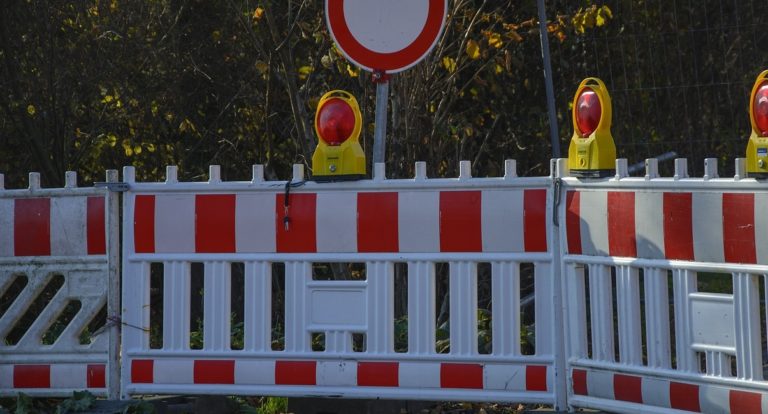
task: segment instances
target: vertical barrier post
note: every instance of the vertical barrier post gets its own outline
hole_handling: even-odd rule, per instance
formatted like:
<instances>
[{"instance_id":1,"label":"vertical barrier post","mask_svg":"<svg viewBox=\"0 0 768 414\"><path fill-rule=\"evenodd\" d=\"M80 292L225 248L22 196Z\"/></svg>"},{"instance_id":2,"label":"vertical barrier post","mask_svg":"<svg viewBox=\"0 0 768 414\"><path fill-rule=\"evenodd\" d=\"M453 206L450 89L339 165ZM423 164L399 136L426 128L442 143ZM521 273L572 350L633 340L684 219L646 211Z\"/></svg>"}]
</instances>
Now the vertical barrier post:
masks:
<instances>
[{"instance_id":1,"label":"vertical barrier post","mask_svg":"<svg viewBox=\"0 0 768 414\"><path fill-rule=\"evenodd\" d=\"M567 402L567 372L565 358L566 351L563 319L567 315L562 296L564 289L562 274L562 269L560 231L559 223L564 222L566 215L560 215L560 204L564 205L563 200L563 192L560 184L562 177L562 173L567 170L567 159L552 159L550 166L552 180L551 191L547 192L547 204L552 206L546 216L548 221L552 226L546 225L550 230L548 238L552 256L552 262L550 266L552 281L553 314L552 338L554 343L551 349L554 357L554 384L555 410L565 410ZM543 2L539 11L543 13ZM546 32L541 36L546 39ZM548 82L551 87L551 78ZM541 302L537 299L537 305Z\"/></svg>"},{"instance_id":2,"label":"vertical barrier post","mask_svg":"<svg viewBox=\"0 0 768 414\"><path fill-rule=\"evenodd\" d=\"M107 313L110 317L119 318L121 306L120 297L120 223L119 193L108 190L106 194L106 216L108 268L108 278ZM107 383L109 399L114 400L119 398L121 369L119 357L120 347L120 324L112 322L109 326L108 373ZM118 170L107 170L106 175L107 183L118 183Z\"/></svg>"}]
</instances>

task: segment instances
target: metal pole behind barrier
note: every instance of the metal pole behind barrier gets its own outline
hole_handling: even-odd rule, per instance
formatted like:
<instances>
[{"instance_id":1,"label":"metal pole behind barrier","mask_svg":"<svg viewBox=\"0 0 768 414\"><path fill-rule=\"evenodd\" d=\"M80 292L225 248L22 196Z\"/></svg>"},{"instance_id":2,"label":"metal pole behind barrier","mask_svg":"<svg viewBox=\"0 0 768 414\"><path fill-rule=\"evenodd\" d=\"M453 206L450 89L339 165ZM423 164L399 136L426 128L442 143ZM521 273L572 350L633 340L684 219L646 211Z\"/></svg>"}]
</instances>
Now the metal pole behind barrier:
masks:
<instances>
[{"instance_id":1,"label":"metal pole behind barrier","mask_svg":"<svg viewBox=\"0 0 768 414\"><path fill-rule=\"evenodd\" d=\"M389 81L385 80L377 82L376 95L375 124L374 135L373 162L374 165L378 163L385 163L385 144L387 125L387 110L389 90Z\"/></svg>"},{"instance_id":2,"label":"metal pole behind barrier","mask_svg":"<svg viewBox=\"0 0 768 414\"><path fill-rule=\"evenodd\" d=\"M544 0L537 0L537 4L539 17L540 37L544 68L544 73L548 113L548 117L552 149L552 159L560 158L559 128L557 122L552 76L552 71L547 26L547 19Z\"/></svg>"}]
</instances>

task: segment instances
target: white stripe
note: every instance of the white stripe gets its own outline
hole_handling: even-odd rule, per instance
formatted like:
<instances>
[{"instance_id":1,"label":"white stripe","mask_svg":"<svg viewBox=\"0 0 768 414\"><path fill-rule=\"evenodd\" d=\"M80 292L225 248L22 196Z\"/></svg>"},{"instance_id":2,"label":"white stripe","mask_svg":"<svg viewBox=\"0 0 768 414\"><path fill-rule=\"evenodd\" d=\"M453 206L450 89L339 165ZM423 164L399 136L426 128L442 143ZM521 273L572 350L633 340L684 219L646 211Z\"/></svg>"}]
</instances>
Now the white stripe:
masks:
<instances>
[{"instance_id":1,"label":"white stripe","mask_svg":"<svg viewBox=\"0 0 768 414\"><path fill-rule=\"evenodd\" d=\"M399 192L398 204L399 252L440 252L439 225L439 193L434 191L426 192Z\"/></svg>"},{"instance_id":2,"label":"white stripe","mask_svg":"<svg viewBox=\"0 0 768 414\"><path fill-rule=\"evenodd\" d=\"M724 262L723 225L722 198L722 193L702 193L694 192L692 196L692 218L693 230L694 256L696 261L713 262L720 263Z\"/></svg>"},{"instance_id":3,"label":"white stripe","mask_svg":"<svg viewBox=\"0 0 768 414\"><path fill-rule=\"evenodd\" d=\"M253 361L237 359L235 365L235 384L240 385L275 385L275 361Z\"/></svg>"},{"instance_id":4,"label":"white stripe","mask_svg":"<svg viewBox=\"0 0 768 414\"><path fill-rule=\"evenodd\" d=\"M665 259L664 230L663 201L663 192L635 192L635 222L637 253L640 258Z\"/></svg>"},{"instance_id":5,"label":"white stripe","mask_svg":"<svg viewBox=\"0 0 768 414\"><path fill-rule=\"evenodd\" d=\"M671 407L670 398L670 381L644 377L643 376L641 386L643 402L645 405L649 405L667 408Z\"/></svg>"},{"instance_id":6,"label":"white stripe","mask_svg":"<svg viewBox=\"0 0 768 414\"><path fill-rule=\"evenodd\" d=\"M155 203L155 244L157 253L191 253L195 251L195 196L190 194L174 195L157 195Z\"/></svg>"},{"instance_id":7,"label":"white stripe","mask_svg":"<svg viewBox=\"0 0 768 414\"><path fill-rule=\"evenodd\" d=\"M194 374L194 362L191 360L155 360L153 366L153 376L155 384L193 384Z\"/></svg>"},{"instance_id":8,"label":"white stripe","mask_svg":"<svg viewBox=\"0 0 768 414\"><path fill-rule=\"evenodd\" d=\"M14 199L0 199L0 257L10 257L14 256Z\"/></svg>"},{"instance_id":9,"label":"white stripe","mask_svg":"<svg viewBox=\"0 0 768 414\"><path fill-rule=\"evenodd\" d=\"M14 365L0 365L0 390L8 390L13 388L13 375Z\"/></svg>"},{"instance_id":10,"label":"white stripe","mask_svg":"<svg viewBox=\"0 0 768 414\"><path fill-rule=\"evenodd\" d=\"M276 251L276 198L274 194L236 194L236 252L241 253L264 252L272 253Z\"/></svg>"},{"instance_id":11,"label":"white stripe","mask_svg":"<svg viewBox=\"0 0 768 414\"><path fill-rule=\"evenodd\" d=\"M51 388L64 388L85 389L87 385L87 364L52 364L50 367L50 382Z\"/></svg>"},{"instance_id":12,"label":"white stripe","mask_svg":"<svg viewBox=\"0 0 768 414\"><path fill-rule=\"evenodd\" d=\"M316 210L316 230L317 252L357 252L357 194L350 192L318 192Z\"/></svg>"},{"instance_id":13,"label":"white stripe","mask_svg":"<svg viewBox=\"0 0 768 414\"><path fill-rule=\"evenodd\" d=\"M730 413L730 394L728 389L726 388L716 386L700 385L699 388L699 393L700 411L703 413ZM735 414L742 414L740 413L732 413Z\"/></svg>"},{"instance_id":14,"label":"white stripe","mask_svg":"<svg viewBox=\"0 0 768 414\"><path fill-rule=\"evenodd\" d=\"M615 399L614 394L613 373L597 371L587 371L587 388L589 396L603 398L611 400Z\"/></svg>"},{"instance_id":15,"label":"white stripe","mask_svg":"<svg viewBox=\"0 0 768 414\"><path fill-rule=\"evenodd\" d=\"M768 212L768 193L756 193L755 196L754 216L755 232L755 244L757 264L768 264L768 215L765 214Z\"/></svg>"},{"instance_id":16,"label":"white stripe","mask_svg":"<svg viewBox=\"0 0 768 414\"><path fill-rule=\"evenodd\" d=\"M343 361L319 361L317 364L316 378L318 386L357 386L357 363L353 361Z\"/></svg>"},{"instance_id":17,"label":"white stripe","mask_svg":"<svg viewBox=\"0 0 768 414\"><path fill-rule=\"evenodd\" d=\"M440 388L440 363L399 363L399 386L403 388Z\"/></svg>"},{"instance_id":18,"label":"white stripe","mask_svg":"<svg viewBox=\"0 0 768 414\"><path fill-rule=\"evenodd\" d=\"M607 191L582 191L580 197L580 205L579 209L581 218L580 225L580 229L582 244L582 251L584 255L609 255L609 250L607 220Z\"/></svg>"},{"instance_id":19,"label":"white stripe","mask_svg":"<svg viewBox=\"0 0 768 414\"><path fill-rule=\"evenodd\" d=\"M495 365L489 364L484 366L484 388L491 390L526 391L526 367L518 365Z\"/></svg>"},{"instance_id":20,"label":"white stripe","mask_svg":"<svg viewBox=\"0 0 768 414\"><path fill-rule=\"evenodd\" d=\"M764 413L768 413L768 393L761 393L761 412Z\"/></svg>"},{"instance_id":21,"label":"white stripe","mask_svg":"<svg viewBox=\"0 0 768 414\"><path fill-rule=\"evenodd\" d=\"M86 197L52 197L51 202L50 223L51 235L51 255L56 256L81 256L87 254L86 237L87 222L86 221Z\"/></svg>"},{"instance_id":22,"label":"white stripe","mask_svg":"<svg viewBox=\"0 0 768 414\"><path fill-rule=\"evenodd\" d=\"M489 191L482 191L481 210L482 248L484 252L524 252L524 199L522 190L506 191Z\"/></svg>"}]
</instances>

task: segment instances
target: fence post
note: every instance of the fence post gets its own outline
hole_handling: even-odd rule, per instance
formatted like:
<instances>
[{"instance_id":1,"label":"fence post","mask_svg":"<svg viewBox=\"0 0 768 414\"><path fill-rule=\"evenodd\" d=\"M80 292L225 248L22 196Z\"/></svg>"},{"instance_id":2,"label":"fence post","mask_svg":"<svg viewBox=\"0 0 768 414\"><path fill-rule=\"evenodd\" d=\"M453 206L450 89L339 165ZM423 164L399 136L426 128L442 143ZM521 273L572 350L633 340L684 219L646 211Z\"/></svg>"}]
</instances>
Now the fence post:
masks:
<instances>
[{"instance_id":1,"label":"fence post","mask_svg":"<svg viewBox=\"0 0 768 414\"><path fill-rule=\"evenodd\" d=\"M562 276L562 264L560 228L559 224L565 220L564 214L556 219L560 214L560 204L563 204L563 195L562 186L558 184L562 178L563 173L567 170L567 159L552 159L551 164L552 183L548 195L548 202L554 207L549 210L548 219L552 226L549 236L552 258L551 268L554 315L553 337L554 342L552 350L554 355L554 384L555 410L567 410L567 379L568 375L565 354L566 350L563 318L567 315L563 294L565 290L565 285Z\"/></svg>"},{"instance_id":2,"label":"fence post","mask_svg":"<svg viewBox=\"0 0 768 414\"><path fill-rule=\"evenodd\" d=\"M107 311L108 317L119 318L121 306L120 301L120 222L119 193L107 189L106 196L106 218L108 266ZM119 398L121 369L120 362L120 324L112 322L109 328L108 372L108 399L115 400ZM118 183L118 170L107 170L105 180L109 183Z\"/></svg>"}]
</instances>

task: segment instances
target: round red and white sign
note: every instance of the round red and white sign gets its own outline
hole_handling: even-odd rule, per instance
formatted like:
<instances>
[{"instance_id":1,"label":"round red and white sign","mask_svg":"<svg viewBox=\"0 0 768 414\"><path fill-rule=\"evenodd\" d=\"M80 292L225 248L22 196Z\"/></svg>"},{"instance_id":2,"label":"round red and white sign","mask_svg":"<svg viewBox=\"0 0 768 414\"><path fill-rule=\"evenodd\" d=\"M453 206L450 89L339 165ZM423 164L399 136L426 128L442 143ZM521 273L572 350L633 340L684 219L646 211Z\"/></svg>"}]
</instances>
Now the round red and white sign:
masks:
<instances>
[{"instance_id":1,"label":"round red and white sign","mask_svg":"<svg viewBox=\"0 0 768 414\"><path fill-rule=\"evenodd\" d=\"M325 4L327 25L335 42L344 55L351 61L365 70L395 73L410 68L424 58L434 47L444 27L447 11L447 0L326 0Z\"/></svg>"}]
</instances>

